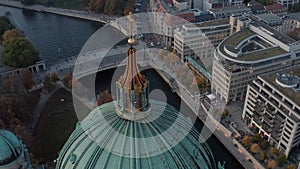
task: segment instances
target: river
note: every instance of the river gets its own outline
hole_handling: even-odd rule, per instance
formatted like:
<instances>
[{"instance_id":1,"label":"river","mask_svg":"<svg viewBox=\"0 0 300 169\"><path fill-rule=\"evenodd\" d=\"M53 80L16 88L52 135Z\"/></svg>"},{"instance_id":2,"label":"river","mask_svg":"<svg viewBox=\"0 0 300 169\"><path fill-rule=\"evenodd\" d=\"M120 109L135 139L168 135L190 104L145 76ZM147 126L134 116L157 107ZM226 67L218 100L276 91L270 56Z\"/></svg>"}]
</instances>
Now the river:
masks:
<instances>
[{"instance_id":1,"label":"river","mask_svg":"<svg viewBox=\"0 0 300 169\"><path fill-rule=\"evenodd\" d=\"M48 63L54 62L58 59L76 55L80 52L81 48L91 35L96 31L104 25L102 23L80 19L68 17L61 16L53 14L37 12L9 7L4 6L0 6L0 16L5 14L6 12L10 12L11 14L7 16L16 27L21 30L34 46L40 53L40 57Z\"/></svg>"}]
</instances>

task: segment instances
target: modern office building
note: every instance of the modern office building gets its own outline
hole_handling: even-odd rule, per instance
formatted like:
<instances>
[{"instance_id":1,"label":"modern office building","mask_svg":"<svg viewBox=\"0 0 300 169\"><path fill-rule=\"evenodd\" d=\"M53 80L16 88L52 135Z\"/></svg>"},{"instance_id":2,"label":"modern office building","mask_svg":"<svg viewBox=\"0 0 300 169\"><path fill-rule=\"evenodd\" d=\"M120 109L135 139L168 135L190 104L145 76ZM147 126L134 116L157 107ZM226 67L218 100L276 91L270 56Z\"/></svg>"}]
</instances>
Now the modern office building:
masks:
<instances>
[{"instance_id":1,"label":"modern office building","mask_svg":"<svg viewBox=\"0 0 300 169\"><path fill-rule=\"evenodd\" d=\"M230 26L229 19L219 19L215 20L204 22L197 23L195 24L201 31L210 41L214 46L215 47L217 47L219 43L225 39L226 37L230 35Z\"/></svg>"},{"instance_id":2,"label":"modern office building","mask_svg":"<svg viewBox=\"0 0 300 169\"><path fill-rule=\"evenodd\" d=\"M180 57L183 62L186 56L190 56L194 58L204 59L213 56L214 47L216 46L225 38L230 34L230 25L228 19L224 19L220 20L216 20L191 24L184 25L174 30L174 48L177 52L178 56Z\"/></svg>"},{"instance_id":3,"label":"modern office building","mask_svg":"<svg viewBox=\"0 0 300 169\"><path fill-rule=\"evenodd\" d=\"M214 47L210 41L200 29L194 25L184 25L180 28L177 28L174 32L174 48L176 51L182 62L183 62L186 56L189 56L194 58L194 59L198 58L202 60L203 59L210 57L210 59L213 55Z\"/></svg>"},{"instance_id":4,"label":"modern office building","mask_svg":"<svg viewBox=\"0 0 300 169\"><path fill-rule=\"evenodd\" d=\"M243 99L245 97L247 89L247 85L259 75L262 75L268 73L275 72L295 66L300 64L300 43L277 31L264 23L259 21L250 15L250 16L240 18L236 17L232 17L229 19L233 20L237 19L241 21L245 20L245 24L235 25L231 27L237 31L237 32L224 39L215 50L212 74L212 91L227 103L231 101L235 101ZM235 21L231 21L231 23L239 23Z\"/></svg>"},{"instance_id":5,"label":"modern office building","mask_svg":"<svg viewBox=\"0 0 300 169\"><path fill-rule=\"evenodd\" d=\"M299 1L297 0L276 0L275 2L278 4L280 4L288 8L292 7L295 3L299 3Z\"/></svg>"},{"instance_id":6,"label":"modern office building","mask_svg":"<svg viewBox=\"0 0 300 169\"><path fill-rule=\"evenodd\" d=\"M258 19L256 20L258 20L269 25L270 26L280 32L286 34L290 32L295 30L296 28L300 28L300 12L296 12L298 13L291 13L281 17L275 14L271 13L258 14L254 16Z\"/></svg>"},{"instance_id":7,"label":"modern office building","mask_svg":"<svg viewBox=\"0 0 300 169\"><path fill-rule=\"evenodd\" d=\"M0 169L31 169L32 167L30 163L30 159L28 151L26 148L16 136L12 133L6 130L0 129Z\"/></svg>"},{"instance_id":8,"label":"modern office building","mask_svg":"<svg viewBox=\"0 0 300 169\"><path fill-rule=\"evenodd\" d=\"M227 18L228 18L233 15L240 15L246 13L250 13L251 11L252 10L244 5L238 5L236 6L227 6L220 8L214 8L207 10L212 14L213 14L216 19Z\"/></svg>"},{"instance_id":9,"label":"modern office building","mask_svg":"<svg viewBox=\"0 0 300 169\"><path fill-rule=\"evenodd\" d=\"M291 69L286 70L279 73L273 73L262 76L260 76L249 85L248 88L242 117L247 121L249 125L256 128L258 133L266 138L270 143L275 145L276 147L284 152L287 157L292 149L299 146L300 140L300 69L300 65Z\"/></svg>"}]
</instances>

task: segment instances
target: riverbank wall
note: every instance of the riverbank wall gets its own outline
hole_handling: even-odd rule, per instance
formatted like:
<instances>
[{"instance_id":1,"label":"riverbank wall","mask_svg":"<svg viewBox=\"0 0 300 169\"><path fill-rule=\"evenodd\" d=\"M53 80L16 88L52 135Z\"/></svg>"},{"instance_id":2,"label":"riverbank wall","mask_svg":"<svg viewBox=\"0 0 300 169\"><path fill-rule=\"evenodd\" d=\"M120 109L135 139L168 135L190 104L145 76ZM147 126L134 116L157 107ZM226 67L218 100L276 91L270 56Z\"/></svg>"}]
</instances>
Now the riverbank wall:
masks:
<instances>
[{"instance_id":1,"label":"riverbank wall","mask_svg":"<svg viewBox=\"0 0 300 169\"><path fill-rule=\"evenodd\" d=\"M66 9L57 8L42 6L44 5L33 5L27 6L20 3L20 1L8 0L0 0L0 5L5 6L7 6L22 9L31 10L37 12L44 12L59 15L76 18L99 22L105 24L111 21L116 19L118 17L112 16L110 16L102 14L97 14L85 11L80 10Z\"/></svg>"}]
</instances>

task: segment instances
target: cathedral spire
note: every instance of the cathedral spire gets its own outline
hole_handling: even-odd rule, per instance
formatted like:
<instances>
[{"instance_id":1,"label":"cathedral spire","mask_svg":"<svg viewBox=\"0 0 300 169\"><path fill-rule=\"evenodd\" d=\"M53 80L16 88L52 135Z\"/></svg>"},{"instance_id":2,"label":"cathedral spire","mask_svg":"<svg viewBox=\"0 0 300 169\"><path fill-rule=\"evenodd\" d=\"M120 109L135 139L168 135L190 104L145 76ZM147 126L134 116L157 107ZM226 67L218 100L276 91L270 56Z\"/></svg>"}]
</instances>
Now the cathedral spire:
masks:
<instances>
[{"instance_id":1,"label":"cathedral spire","mask_svg":"<svg viewBox=\"0 0 300 169\"><path fill-rule=\"evenodd\" d=\"M140 72L137 65L136 60L136 49L132 46L134 45L133 30L133 23L134 21L132 17L132 13L130 11L129 15L130 27L130 36L128 40L128 43L130 46L127 52L127 65L124 73L117 82L117 95L118 105L117 112L120 117L133 121L142 119L146 117L150 111L149 96L149 84L147 79Z\"/></svg>"}]
</instances>

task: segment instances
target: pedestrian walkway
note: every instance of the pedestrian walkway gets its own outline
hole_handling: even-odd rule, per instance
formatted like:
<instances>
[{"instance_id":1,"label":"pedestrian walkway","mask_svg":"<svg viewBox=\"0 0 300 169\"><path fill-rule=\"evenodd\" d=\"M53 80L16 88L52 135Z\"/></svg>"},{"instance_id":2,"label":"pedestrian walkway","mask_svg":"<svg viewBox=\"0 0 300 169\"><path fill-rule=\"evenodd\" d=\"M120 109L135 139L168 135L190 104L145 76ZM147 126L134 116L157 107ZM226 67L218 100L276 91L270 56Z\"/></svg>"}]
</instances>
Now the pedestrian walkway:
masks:
<instances>
[{"instance_id":1,"label":"pedestrian walkway","mask_svg":"<svg viewBox=\"0 0 300 169\"><path fill-rule=\"evenodd\" d=\"M38 123L38 122L40 119L41 114L48 101L49 98L59 89L63 87L63 85L60 81L59 83L58 81L57 86L51 93L41 92L40 94L40 98L38 103L33 112L33 118L29 125L28 124L29 128L28 131L29 131L31 135L33 135L35 134Z\"/></svg>"}]
</instances>

